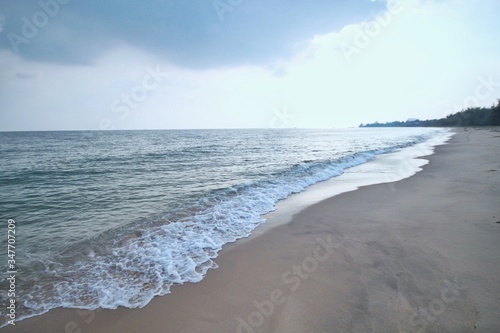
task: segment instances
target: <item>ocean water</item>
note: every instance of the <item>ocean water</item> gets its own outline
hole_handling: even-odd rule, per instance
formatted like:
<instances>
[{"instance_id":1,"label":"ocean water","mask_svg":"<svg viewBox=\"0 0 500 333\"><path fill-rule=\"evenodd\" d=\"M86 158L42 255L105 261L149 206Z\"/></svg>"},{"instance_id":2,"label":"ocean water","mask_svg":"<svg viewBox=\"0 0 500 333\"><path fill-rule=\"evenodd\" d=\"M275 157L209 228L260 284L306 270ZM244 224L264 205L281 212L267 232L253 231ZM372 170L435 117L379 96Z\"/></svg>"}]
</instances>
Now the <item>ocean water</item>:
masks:
<instances>
[{"instance_id":1,"label":"ocean water","mask_svg":"<svg viewBox=\"0 0 500 333\"><path fill-rule=\"evenodd\" d=\"M0 210L7 235L7 218L16 220L17 315L22 318L40 314L57 307L84 308L144 307L154 296L168 294L172 285L200 281L209 269L217 268L214 260L223 245L249 235L256 227L265 222L261 215L274 210L277 202L314 184L342 174L347 168L367 162L376 156L423 142L443 133L444 129L403 128L371 129L321 130L286 129L274 130L206 130L67 132L0 132ZM0 293L0 304L8 304L7 293ZM2 290L8 289L5 272L0 285ZM2 236L0 247L7 249L7 238ZM7 259L5 255L3 272L7 271Z\"/></svg>"}]
</instances>

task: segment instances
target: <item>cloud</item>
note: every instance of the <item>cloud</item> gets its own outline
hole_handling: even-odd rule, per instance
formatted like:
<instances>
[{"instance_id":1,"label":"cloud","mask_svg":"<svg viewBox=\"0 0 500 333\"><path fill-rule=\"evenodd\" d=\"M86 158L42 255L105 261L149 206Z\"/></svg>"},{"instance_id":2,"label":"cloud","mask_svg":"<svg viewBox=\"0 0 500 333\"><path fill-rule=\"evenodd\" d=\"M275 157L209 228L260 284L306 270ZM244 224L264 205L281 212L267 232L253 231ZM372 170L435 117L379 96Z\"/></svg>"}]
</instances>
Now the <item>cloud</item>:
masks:
<instances>
[{"instance_id":1,"label":"cloud","mask_svg":"<svg viewBox=\"0 0 500 333\"><path fill-rule=\"evenodd\" d=\"M5 22L5 15L2 13L0 13L0 33L2 33Z\"/></svg>"},{"instance_id":2,"label":"cloud","mask_svg":"<svg viewBox=\"0 0 500 333\"><path fill-rule=\"evenodd\" d=\"M156 0L139 3L111 0L104 2L96 0L73 1L59 8L57 14L44 26L40 28L38 34L20 47L20 55L28 59L71 64L91 64L119 43L128 44L161 56L178 65L193 68L202 68L232 66L246 64L263 64L281 58L293 55L293 47L299 42L309 38L311 34L324 33L368 15L372 11L381 9L383 5L359 0L345 2L317 0L313 3L279 0L271 2L263 0L244 1L237 5L231 5L233 10L225 13L224 21L220 21L219 16L213 5L213 1L199 0L188 1ZM29 6L25 3L16 1L9 4L8 9L13 32L21 35L22 17L30 18L44 10L33 1ZM8 41L2 45L0 39L0 47L10 48Z\"/></svg>"},{"instance_id":3,"label":"cloud","mask_svg":"<svg viewBox=\"0 0 500 333\"><path fill-rule=\"evenodd\" d=\"M184 66L149 48L139 47L136 43L115 42L93 60L92 64L64 64L33 59L0 50L0 82L10 82L0 92L0 130L61 129L98 129L102 120L107 119L115 129L268 127L278 109L293 115L293 127L344 127L366 122L413 118L435 118L447 115L452 107L474 92L481 76L500 82L500 53L491 45L495 38L492 27L499 26L492 8L497 5L492 1L489 8L481 8L479 14L474 3L463 1L459 7L454 0L437 1L420 1L400 12L376 34L372 33L365 46L355 42L358 35L366 32L383 13L379 11L374 15L329 31L312 35L295 44L287 56L264 62L202 67ZM166 73L157 87L144 91L145 81L148 86L148 68ZM113 103L135 92L139 94L130 106L115 108ZM345 43L358 49L348 62L342 47ZM490 105L494 98L500 96L500 87L491 100L483 100L484 105Z\"/></svg>"},{"instance_id":4,"label":"cloud","mask_svg":"<svg viewBox=\"0 0 500 333\"><path fill-rule=\"evenodd\" d=\"M38 73L16 73L15 76L19 79L24 80L28 80L40 78L40 73L36 72Z\"/></svg>"}]
</instances>

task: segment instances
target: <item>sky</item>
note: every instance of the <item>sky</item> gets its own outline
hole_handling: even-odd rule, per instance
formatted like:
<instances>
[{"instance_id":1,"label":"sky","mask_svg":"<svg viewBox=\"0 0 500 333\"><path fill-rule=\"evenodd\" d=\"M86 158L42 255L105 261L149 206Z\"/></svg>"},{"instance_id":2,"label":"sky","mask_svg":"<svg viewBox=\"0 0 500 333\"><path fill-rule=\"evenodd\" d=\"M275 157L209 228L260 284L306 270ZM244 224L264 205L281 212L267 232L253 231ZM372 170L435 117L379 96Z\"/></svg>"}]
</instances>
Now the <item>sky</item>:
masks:
<instances>
[{"instance_id":1,"label":"sky","mask_svg":"<svg viewBox=\"0 0 500 333\"><path fill-rule=\"evenodd\" d=\"M185 129L204 128L343 128L376 121L440 118L468 107L493 105L500 96L500 20L500 0L273 0L151 0L147 1L95 0L0 0L0 131L57 130Z\"/></svg>"}]
</instances>

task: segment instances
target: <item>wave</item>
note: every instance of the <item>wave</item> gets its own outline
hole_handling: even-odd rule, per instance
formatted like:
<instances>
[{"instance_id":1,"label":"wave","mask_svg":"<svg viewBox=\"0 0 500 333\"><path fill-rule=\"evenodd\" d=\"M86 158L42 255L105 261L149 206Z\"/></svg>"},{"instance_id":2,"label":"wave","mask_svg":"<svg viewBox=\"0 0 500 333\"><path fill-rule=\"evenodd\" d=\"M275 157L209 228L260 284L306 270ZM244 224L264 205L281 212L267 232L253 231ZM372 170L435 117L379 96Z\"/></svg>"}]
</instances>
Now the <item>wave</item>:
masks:
<instances>
[{"instance_id":1,"label":"wave","mask_svg":"<svg viewBox=\"0 0 500 333\"><path fill-rule=\"evenodd\" d=\"M120 306L131 308L144 307L153 297L168 294L172 285L181 285L188 282L195 283L201 281L208 270L218 267L214 261L223 245L248 236L256 227L265 222L263 215L274 210L277 202L314 184L341 175L346 169L366 162L381 154L391 152L426 140L428 136L418 136L414 141L381 149L354 153L334 160L314 161L306 160L261 180L244 183L213 191L200 198L196 204L184 207L182 212L165 216L157 223L137 225L133 232L111 244L93 244L81 254L78 260L70 263L62 269L60 264L47 261L43 263L44 271L40 272L38 282L23 291L23 302L18 309L19 319L30 317L58 307L90 309L102 308L115 309ZM99 251L97 245L109 247L109 251Z\"/></svg>"}]
</instances>

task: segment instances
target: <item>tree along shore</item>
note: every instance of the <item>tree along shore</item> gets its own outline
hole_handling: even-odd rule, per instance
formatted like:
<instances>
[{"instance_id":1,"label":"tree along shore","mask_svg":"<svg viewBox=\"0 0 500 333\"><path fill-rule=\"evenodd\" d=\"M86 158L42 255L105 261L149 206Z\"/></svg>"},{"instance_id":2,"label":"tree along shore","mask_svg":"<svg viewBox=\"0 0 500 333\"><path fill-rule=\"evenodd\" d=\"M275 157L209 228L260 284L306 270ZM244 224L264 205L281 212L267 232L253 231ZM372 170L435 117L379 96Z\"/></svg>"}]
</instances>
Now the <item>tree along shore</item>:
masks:
<instances>
[{"instance_id":1,"label":"tree along shore","mask_svg":"<svg viewBox=\"0 0 500 333\"><path fill-rule=\"evenodd\" d=\"M366 124L362 124L358 127L453 127L476 126L500 126L500 98L497 105L489 108L481 107L483 108L469 108L463 111L453 114L451 114L444 118L438 119L424 120L412 119L405 121L397 121L382 123L377 122Z\"/></svg>"}]
</instances>

